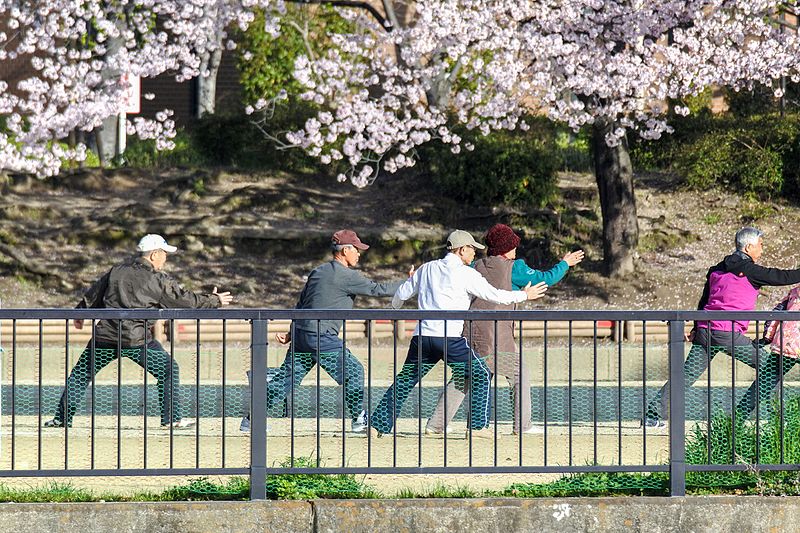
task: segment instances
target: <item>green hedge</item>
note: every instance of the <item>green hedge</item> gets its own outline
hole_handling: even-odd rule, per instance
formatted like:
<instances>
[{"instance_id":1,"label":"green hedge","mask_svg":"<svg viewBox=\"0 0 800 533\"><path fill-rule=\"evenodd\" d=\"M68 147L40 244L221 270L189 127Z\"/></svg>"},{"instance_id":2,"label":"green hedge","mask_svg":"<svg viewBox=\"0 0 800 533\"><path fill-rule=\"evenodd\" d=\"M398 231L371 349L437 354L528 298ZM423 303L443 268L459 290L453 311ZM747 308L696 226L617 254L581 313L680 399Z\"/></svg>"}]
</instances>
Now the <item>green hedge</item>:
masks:
<instances>
[{"instance_id":1,"label":"green hedge","mask_svg":"<svg viewBox=\"0 0 800 533\"><path fill-rule=\"evenodd\" d=\"M477 132L459 131L465 145L470 142L475 148L470 151L463 148L459 154L453 154L450 146L435 142L420 148L420 160L423 171L427 173L442 193L474 205L490 205L503 204L522 207L543 207L554 199L556 192L556 173L563 165L563 161L557 152L554 130L539 122L530 131L500 131L484 136Z\"/></svg>"},{"instance_id":2,"label":"green hedge","mask_svg":"<svg viewBox=\"0 0 800 533\"><path fill-rule=\"evenodd\" d=\"M179 131L175 140L176 148L172 151L156 152L154 141L132 140L126 152L125 158L129 166L140 167L199 166L232 166L241 168L291 171L329 174L334 175L337 169L331 166L322 165L319 161L299 149L278 150L273 141L269 140L251 121L251 117L244 114L214 114L194 121L186 128ZM303 104L277 106L269 126L274 135L280 137L283 132L302 128L308 117L313 116L314 110Z\"/></svg>"},{"instance_id":3,"label":"green hedge","mask_svg":"<svg viewBox=\"0 0 800 533\"><path fill-rule=\"evenodd\" d=\"M694 115L670 118L675 132L656 141L634 140L630 149L634 167L641 170L665 170L675 172L684 178L690 187L698 189L721 186L743 194L748 194L763 198L783 196L800 199L800 113L783 116L773 114L742 117L730 114L715 117L706 111Z\"/></svg>"}]
</instances>

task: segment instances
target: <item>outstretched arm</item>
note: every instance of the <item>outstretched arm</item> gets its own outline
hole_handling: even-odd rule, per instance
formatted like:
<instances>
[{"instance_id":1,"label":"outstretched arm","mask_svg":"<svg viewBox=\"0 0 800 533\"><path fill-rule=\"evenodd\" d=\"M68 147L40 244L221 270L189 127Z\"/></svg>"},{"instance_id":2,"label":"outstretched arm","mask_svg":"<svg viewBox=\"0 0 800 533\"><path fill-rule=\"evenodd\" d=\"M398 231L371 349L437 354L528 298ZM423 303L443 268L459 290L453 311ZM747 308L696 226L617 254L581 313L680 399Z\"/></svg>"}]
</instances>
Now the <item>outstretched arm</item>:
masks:
<instances>
[{"instance_id":1,"label":"outstretched arm","mask_svg":"<svg viewBox=\"0 0 800 533\"><path fill-rule=\"evenodd\" d=\"M542 271L531 268L522 259L518 259L514 263L512 270L511 279L513 288L520 289L529 283L534 285L543 282L550 286L555 284L561 280L569 269L569 265L567 261L563 260L547 271Z\"/></svg>"},{"instance_id":2,"label":"outstretched arm","mask_svg":"<svg viewBox=\"0 0 800 533\"><path fill-rule=\"evenodd\" d=\"M187 290L183 287L174 279L163 273L159 273L156 283L160 286L154 289L159 292L158 299L159 305L165 308L216 308L229 304L232 298L229 292L219 293L215 287L212 293L198 293Z\"/></svg>"},{"instance_id":3,"label":"outstretched arm","mask_svg":"<svg viewBox=\"0 0 800 533\"><path fill-rule=\"evenodd\" d=\"M419 283L419 271L413 272L413 266L412 270L408 273L412 274L407 280L400 285L394 294L391 304L392 308L398 309L402 306L404 301L412 297L418 293Z\"/></svg>"}]
</instances>

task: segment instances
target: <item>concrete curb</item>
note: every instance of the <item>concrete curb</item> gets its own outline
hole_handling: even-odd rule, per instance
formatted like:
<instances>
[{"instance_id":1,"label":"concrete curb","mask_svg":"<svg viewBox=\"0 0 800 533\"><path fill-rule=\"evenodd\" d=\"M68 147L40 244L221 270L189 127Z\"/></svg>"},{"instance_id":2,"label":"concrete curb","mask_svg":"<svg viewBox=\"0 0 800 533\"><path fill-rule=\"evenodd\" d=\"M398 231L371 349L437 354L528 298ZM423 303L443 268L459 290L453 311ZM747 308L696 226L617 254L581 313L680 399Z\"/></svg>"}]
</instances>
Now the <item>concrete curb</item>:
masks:
<instances>
[{"instance_id":1,"label":"concrete curb","mask_svg":"<svg viewBox=\"0 0 800 533\"><path fill-rule=\"evenodd\" d=\"M628 531L653 533L742 531L757 532L793 531L800 525L800 497L719 497L658 498L486 499L333 500L244 502L164 502L142 503L0 504L0 531L27 533L46 531L112 531L116 533L139 532L241 532L260 531L326 533L331 532L418 531L450 533L459 531L508 533L519 531L572 532L605 532Z\"/></svg>"}]
</instances>

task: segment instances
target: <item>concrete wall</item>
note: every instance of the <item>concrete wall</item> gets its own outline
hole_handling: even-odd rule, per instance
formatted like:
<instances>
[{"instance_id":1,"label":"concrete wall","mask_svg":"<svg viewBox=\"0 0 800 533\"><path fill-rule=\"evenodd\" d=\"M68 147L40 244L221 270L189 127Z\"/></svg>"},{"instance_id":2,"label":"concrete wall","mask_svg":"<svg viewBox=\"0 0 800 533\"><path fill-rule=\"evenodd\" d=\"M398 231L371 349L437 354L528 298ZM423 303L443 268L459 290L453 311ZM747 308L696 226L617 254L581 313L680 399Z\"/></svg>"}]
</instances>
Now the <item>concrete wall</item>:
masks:
<instances>
[{"instance_id":1,"label":"concrete wall","mask_svg":"<svg viewBox=\"0 0 800 533\"><path fill-rule=\"evenodd\" d=\"M530 531L561 532L607 532L626 531L655 533L747 531L754 532L796 531L800 522L800 498L760 497L630 498L523 499L421 500L323 500L290 502L115 503L57 504L0 504L0 531L27 533L46 531L70 531L159 532L178 531L182 533L201 532L319 532L424 531L430 533L468 531L476 533Z\"/></svg>"}]
</instances>

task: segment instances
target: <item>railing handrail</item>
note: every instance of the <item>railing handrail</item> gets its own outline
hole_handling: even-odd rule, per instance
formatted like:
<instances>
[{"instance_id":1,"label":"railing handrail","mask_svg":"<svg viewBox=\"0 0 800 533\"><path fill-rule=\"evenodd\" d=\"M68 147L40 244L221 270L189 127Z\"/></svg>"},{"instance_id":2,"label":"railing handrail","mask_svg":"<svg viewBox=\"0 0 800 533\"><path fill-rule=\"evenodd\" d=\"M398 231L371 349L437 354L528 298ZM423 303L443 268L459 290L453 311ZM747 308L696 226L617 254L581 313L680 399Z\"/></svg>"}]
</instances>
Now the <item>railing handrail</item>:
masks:
<instances>
[{"instance_id":1,"label":"railing handrail","mask_svg":"<svg viewBox=\"0 0 800 533\"><path fill-rule=\"evenodd\" d=\"M495 311L451 310L375 309L355 309L349 310L333 309L238 308L190 309L87 309L65 308L0 308L0 320L25 319L62 320L75 319L129 319L152 320L187 319L233 319L256 320L297 319L329 319L333 317L344 320L420 320L424 319L455 320L521 320L525 321L570 320L652 321L761 320L800 320L800 311L709 311L687 310L521 310Z\"/></svg>"}]
</instances>

